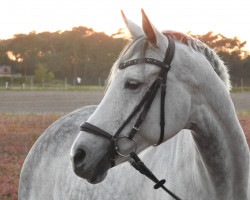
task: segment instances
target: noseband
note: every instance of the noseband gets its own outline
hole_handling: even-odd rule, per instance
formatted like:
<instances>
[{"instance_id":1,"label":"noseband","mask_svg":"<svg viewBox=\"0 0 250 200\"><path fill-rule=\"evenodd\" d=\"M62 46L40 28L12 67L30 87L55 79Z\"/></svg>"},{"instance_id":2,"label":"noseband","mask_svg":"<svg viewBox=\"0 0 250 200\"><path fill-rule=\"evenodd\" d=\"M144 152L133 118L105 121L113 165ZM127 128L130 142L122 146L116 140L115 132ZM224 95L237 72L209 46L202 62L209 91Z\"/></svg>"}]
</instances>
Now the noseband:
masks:
<instances>
[{"instance_id":1,"label":"noseband","mask_svg":"<svg viewBox=\"0 0 250 200\"><path fill-rule=\"evenodd\" d=\"M166 36L169 42L168 47L166 51L164 60L160 61L152 58L141 58L128 61L120 64L118 69L122 70L126 68L137 64L144 63L155 65L161 68L161 69L157 77L152 84L149 89L144 95L142 99L122 125L116 132L114 135L112 135L101 129L87 122L83 123L80 127L82 131L88 132L105 138L110 140L111 144L110 148L111 164L112 167L115 166L115 159L117 155L125 156L126 157L130 157L120 153L117 143L120 139L125 137L118 137L122 131L137 113L143 108L136 121L127 138L131 140L134 144L136 151L136 144L133 138L140 128L140 126L144 120L157 93L159 88L161 88L161 92L160 115L160 124L161 130L159 139L157 145L161 144L163 140L164 136L165 118L164 114L165 106L166 84L167 75L171 67L171 63L173 59L175 51L175 43L172 37Z\"/></svg>"}]
</instances>

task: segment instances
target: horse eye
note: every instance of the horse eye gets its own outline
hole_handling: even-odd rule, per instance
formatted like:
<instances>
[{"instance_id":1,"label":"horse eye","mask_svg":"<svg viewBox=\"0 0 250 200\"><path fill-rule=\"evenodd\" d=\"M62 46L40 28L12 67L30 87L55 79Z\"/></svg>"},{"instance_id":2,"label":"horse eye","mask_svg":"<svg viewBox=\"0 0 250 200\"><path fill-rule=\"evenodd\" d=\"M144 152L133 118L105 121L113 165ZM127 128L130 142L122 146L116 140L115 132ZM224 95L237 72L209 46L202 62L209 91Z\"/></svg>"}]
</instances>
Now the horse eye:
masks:
<instances>
[{"instance_id":1,"label":"horse eye","mask_svg":"<svg viewBox=\"0 0 250 200\"><path fill-rule=\"evenodd\" d=\"M135 81L127 81L124 86L126 89L134 90L139 88L139 87L143 84Z\"/></svg>"}]
</instances>

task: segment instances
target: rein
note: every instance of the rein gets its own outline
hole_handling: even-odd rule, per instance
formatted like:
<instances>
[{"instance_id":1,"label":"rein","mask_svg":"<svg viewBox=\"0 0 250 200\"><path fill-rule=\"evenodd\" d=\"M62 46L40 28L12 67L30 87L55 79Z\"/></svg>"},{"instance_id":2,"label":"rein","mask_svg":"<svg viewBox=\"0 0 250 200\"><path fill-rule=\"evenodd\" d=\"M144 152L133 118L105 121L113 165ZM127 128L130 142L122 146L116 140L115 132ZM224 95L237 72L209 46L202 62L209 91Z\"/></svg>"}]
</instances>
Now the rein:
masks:
<instances>
[{"instance_id":1,"label":"rein","mask_svg":"<svg viewBox=\"0 0 250 200\"><path fill-rule=\"evenodd\" d=\"M152 103L160 87L161 89L160 117L160 125L161 129L160 136L158 142L155 146L157 146L161 144L163 140L164 136L165 121L165 117L164 113L165 109L166 83L167 75L171 67L171 63L173 59L175 51L175 43L172 37L166 35L169 42L168 47L166 51L164 60L160 61L152 58L141 58L128 61L119 65L119 69L122 70L126 68L137 64L144 63L155 65L161 68L161 69L157 77L152 84L149 89L144 95L141 101L137 105L134 110L124 122L121 127L117 130L115 134L113 135L87 122L83 123L80 127L81 131L85 131L105 138L109 140L111 144L110 147L110 155L111 167L115 167L115 158L119 155L125 157L130 157L134 160L131 163L132 166L141 173L145 175L157 184L154 187L155 189L162 188L168 193L175 199L180 200L180 198L170 191L164 186L165 180L159 181L140 159L135 152L136 152L137 148L136 142L133 138L140 128L140 126L144 121ZM129 155L125 155L119 152L118 141L125 138L133 142L134 146L134 150ZM136 121L128 136L118 137L122 131L139 111L143 108Z\"/></svg>"}]
</instances>

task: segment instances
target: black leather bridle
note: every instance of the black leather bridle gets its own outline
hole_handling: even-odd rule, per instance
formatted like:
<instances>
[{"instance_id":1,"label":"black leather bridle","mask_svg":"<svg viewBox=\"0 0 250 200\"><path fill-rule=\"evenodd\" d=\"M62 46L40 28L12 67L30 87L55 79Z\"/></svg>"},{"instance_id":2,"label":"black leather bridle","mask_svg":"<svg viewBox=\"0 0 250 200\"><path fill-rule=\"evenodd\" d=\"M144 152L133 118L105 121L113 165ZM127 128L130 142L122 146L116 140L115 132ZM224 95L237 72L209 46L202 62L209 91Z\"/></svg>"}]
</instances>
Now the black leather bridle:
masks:
<instances>
[{"instance_id":1,"label":"black leather bridle","mask_svg":"<svg viewBox=\"0 0 250 200\"><path fill-rule=\"evenodd\" d=\"M141 58L128 61L120 64L118 69L122 70L128 67L142 63L145 63L155 65L161 68L160 72L159 72L157 77L152 84L149 89L144 95L142 99L122 125L116 132L114 135L113 135L87 122L83 123L80 127L80 130L94 134L105 138L110 141L110 153L111 167L115 167L115 160L116 156L120 155L126 157L131 157L138 162L131 163L135 168L145 175L144 169L140 169L142 163L139 159L137 155L135 154L137 146L133 138L140 128L140 126L144 120L157 93L160 87L161 89L160 117L160 124L161 130L159 139L156 145L157 146L162 143L164 137L165 117L164 113L165 111L166 82L167 75L171 67L171 63L173 59L175 51L175 42L171 36L166 35L169 43L166 51L164 60L160 61L152 58ZM117 143L119 139L127 138L134 142L135 147L135 151L128 155L124 155L119 152L119 148ZM122 131L137 113L143 108L136 121L128 136L119 137ZM151 177L147 176L156 183L155 189L162 187L166 192L167 189L162 185L165 183L165 179L160 181L150 174ZM168 190L167 192L175 198L180 199L172 193Z\"/></svg>"},{"instance_id":2,"label":"black leather bridle","mask_svg":"<svg viewBox=\"0 0 250 200\"><path fill-rule=\"evenodd\" d=\"M144 105L144 107L141 112L129 134L128 138L132 140L135 134L136 134L145 118L150 107L156 95L159 88L161 87L161 93L160 116L160 124L161 130L159 139L157 145L162 143L164 137L165 117L164 115L165 105L166 83L167 75L171 67L171 63L174 56L175 50L175 43L172 37L166 36L169 42L168 47L166 51L164 60L160 61L152 58L141 58L128 61L120 64L118 69L122 70L126 68L137 64L144 63L155 65L161 68L161 69L157 77L152 84L139 103L134 110L124 122L121 127L117 130L115 134L113 135L87 122L83 123L80 127L82 131L88 132L96 135L101 136L111 141L111 146L110 150L111 156L111 166L113 167L115 164L115 158L117 154L118 156L119 149L117 145L117 141L119 136L122 131L132 119L141 109Z\"/></svg>"}]
</instances>

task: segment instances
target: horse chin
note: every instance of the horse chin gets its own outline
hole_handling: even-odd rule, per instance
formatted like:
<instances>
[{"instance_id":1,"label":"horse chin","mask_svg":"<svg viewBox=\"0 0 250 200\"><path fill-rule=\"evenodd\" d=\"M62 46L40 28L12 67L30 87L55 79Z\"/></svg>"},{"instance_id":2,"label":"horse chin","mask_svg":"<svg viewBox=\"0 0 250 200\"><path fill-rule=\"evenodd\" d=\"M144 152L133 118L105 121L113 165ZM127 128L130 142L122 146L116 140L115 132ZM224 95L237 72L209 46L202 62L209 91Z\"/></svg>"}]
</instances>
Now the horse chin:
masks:
<instances>
[{"instance_id":1,"label":"horse chin","mask_svg":"<svg viewBox=\"0 0 250 200\"><path fill-rule=\"evenodd\" d=\"M97 184L101 182L105 179L107 175L107 171L102 174L98 174L92 177L87 179L88 182L92 184Z\"/></svg>"},{"instance_id":2,"label":"horse chin","mask_svg":"<svg viewBox=\"0 0 250 200\"><path fill-rule=\"evenodd\" d=\"M110 169L111 165L110 166L110 161L109 157L104 157L92 171L91 175L87 178L87 181L92 184L97 184L103 181L106 177L109 169Z\"/></svg>"}]
</instances>

